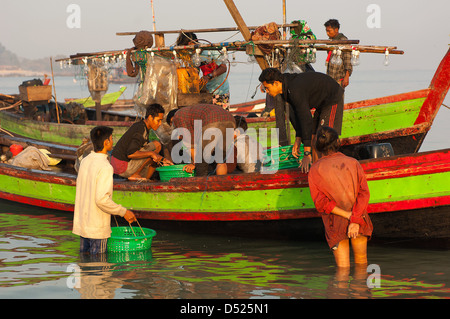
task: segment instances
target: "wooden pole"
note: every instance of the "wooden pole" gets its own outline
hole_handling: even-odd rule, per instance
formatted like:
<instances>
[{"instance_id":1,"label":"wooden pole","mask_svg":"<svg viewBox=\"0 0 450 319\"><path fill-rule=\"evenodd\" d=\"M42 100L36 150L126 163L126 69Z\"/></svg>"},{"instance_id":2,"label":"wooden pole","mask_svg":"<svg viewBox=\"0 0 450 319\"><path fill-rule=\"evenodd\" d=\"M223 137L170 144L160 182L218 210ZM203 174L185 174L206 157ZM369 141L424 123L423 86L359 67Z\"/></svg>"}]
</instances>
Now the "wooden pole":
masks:
<instances>
[{"instance_id":1,"label":"wooden pole","mask_svg":"<svg viewBox=\"0 0 450 319\"><path fill-rule=\"evenodd\" d=\"M285 118L286 132L286 145L291 145L290 123L289 104L288 102L285 102L284 105ZM283 24L286 24L286 0L283 0ZM283 40L287 40L287 31L285 27L283 29ZM280 145L284 146L282 143L280 140Z\"/></svg>"},{"instance_id":2,"label":"wooden pole","mask_svg":"<svg viewBox=\"0 0 450 319\"><path fill-rule=\"evenodd\" d=\"M306 47L312 44L319 51L329 51L340 47L342 51L351 52L353 47L354 47L361 52L368 53L379 53L384 54L386 48L388 49L390 54L404 54L403 50L397 50L395 46L390 47L358 45L359 40L348 40L336 41L330 42L333 40L299 40L297 45ZM229 51L245 51L248 41L237 41L233 42L225 42L209 44L201 44L181 46L163 47L150 48L146 50L151 52L181 50L194 50L197 48L201 48L205 49L227 47ZM89 53L78 53L69 57L55 60L55 62L80 59L87 57L103 56L123 54L125 50L117 50L113 51L105 51ZM272 44L275 46L287 47L293 43L289 40L271 40L267 41L253 41L253 44Z\"/></svg>"},{"instance_id":3,"label":"wooden pole","mask_svg":"<svg viewBox=\"0 0 450 319\"><path fill-rule=\"evenodd\" d=\"M244 21L237 8L232 0L224 0L225 3L229 11L233 18L241 33L246 41L251 41L251 35L249 30ZM262 70L263 70L268 67L268 65L263 56L255 56L257 62Z\"/></svg>"},{"instance_id":4,"label":"wooden pole","mask_svg":"<svg viewBox=\"0 0 450 319\"><path fill-rule=\"evenodd\" d=\"M283 25L287 24L286 23L286 0L281 1L283 2ZM286 27L283 27L283 38L281 39L286 40L287 36L286 31Z\"/></svg>"},{"instance_id":5,"label":"wooden pole","mask_svg":"<svg viewBox=\"0 0 450 319\"><path fill-rule=\"evenodd\" d=\"M153 0L151 0L152 17L153 19L153 31L156 31L156 27L155 16L154 9Z\"/></svg>"},{"instance_id":6,"label":"wooden pole","mask_svg":"<svg viewBox=\"0 0 450 319\"><path fill-rule=\"evenodd\" d=\"M169 30L151 31L147 31L153 34L161 33L164 34L171 34L183 32L201 33L218 32L223 32L240 31L238 27L223 27L219 28L213 28L191 29ZM139 32L133 31L135 32L116 32L117 37L118 36L128 36L135 35ZM277 24L278 28L282 28L293 27L297 25L298 24ZM260 26L247 26L248 30L253 30L259 27Z\"/></svg>"},{"instance_id":7,"label":"wooden pole","mask_svg":"<svg viewBox=\"0 0 450 319\"><path fill-rule=\"evenodd\" d=\"M54 74L53 69L53 62L52 57L50 57L51 69L52 74L53 90L55 99L55 103L57 116L57 122L60 123L59 112L59 107L57 101L55 86Z\"/></svg>"}]
</instances>

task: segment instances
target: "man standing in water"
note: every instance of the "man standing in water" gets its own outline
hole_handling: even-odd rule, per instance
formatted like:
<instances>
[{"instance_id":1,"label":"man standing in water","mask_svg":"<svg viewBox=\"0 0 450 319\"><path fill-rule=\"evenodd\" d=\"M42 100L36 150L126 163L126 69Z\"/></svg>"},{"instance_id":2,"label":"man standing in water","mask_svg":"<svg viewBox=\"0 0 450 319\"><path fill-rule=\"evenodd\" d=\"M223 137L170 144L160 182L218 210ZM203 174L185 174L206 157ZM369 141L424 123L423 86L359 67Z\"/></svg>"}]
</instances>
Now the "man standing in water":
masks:
<instances>
[{"instance_id":1,"label":"man standing in water","mask_svg":"<svg viewBox=\"0 0 450 319\"><path fill-rule=\"evenodd\" d=\"M113 129L105 126L98 126L91 130L90 135L94 150L86 157L81 162L76 183L76 193L73 226L73 233L80 236L80 252L93 254L106 253L107 241L111 234L110 221L112 215L118 215L123 217L130 223L137 220L134 213L120 205L115 203L112 199L113 187L113 169L108 160L107 153L112 150L113 144L112 135Z\"/></svg>"}]
</instances>

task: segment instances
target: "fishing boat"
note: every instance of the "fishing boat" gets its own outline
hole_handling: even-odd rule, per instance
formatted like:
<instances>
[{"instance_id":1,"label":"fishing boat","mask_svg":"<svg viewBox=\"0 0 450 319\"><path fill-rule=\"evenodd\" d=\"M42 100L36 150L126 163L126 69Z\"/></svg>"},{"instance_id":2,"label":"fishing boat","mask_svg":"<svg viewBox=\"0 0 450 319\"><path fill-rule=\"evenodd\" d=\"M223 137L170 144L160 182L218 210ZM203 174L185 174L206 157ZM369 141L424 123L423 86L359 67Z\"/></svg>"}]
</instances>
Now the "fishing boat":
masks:
<instances>
[{"instance_id":1,"label":"fishing boat","mask_svg":"<svg viewBox=\"0 0 450 319\"><path fill-rule=\"evenodd\" d=\"M449 89L450 83L450 49L440 63L428 88L421 90L372 99L349 103L345 104L342 134L343 153L353 154L358 146L374 142L391 144L396 155L414 153L418 151L438 112ZM0 112L0 127L17 136L26 137L42 141L72 146L80 145L83 138L89 135L90 130L96 125L102 124L114 127L114 139L118 140L132 123L131 121L102 121L88 120L83 124L44 122L24 118L22 114L7 110ZM275 127L274 117L253 117L247 119L249 126L258 129ZM250 106L241 104L231 108L237 114L247 113L251 111ZM261 108L262 101L258 100L256 104Z\"/></svg>"},{"instance_id":2,"label":"fishing boat","mask_svg":"<svg viewBox=\"0 0 450 319\"><path fill-rule=\"evenodd\" d=\"M450 85L450 49L438 67L429 88L422 90L346 104L344 114L342 141L343 153L354 153L357 148L365 143L386 142L391 144L396 155L391 157L361 160L361 164L366 173L371 194L368 210L372 217L375 228L374 236L397 238L448 238L450 193L450 149L417 153L441 105ZM203 231L214 223L218 223L223 231L242 229L246 234L259 233L267 237L276 234L301 239L323 234L320 219L313 205L308 186L307 175L295 169L273 170L269 173L233 174L221 176L174 178L166 182L138 183L118 178L114 180L114 201L134 211L139 219L150 221L155 228L182 224L183 230L192 229ZM25 204L65 211L71 213L74 209L76 178L75 170L56 167L49 171L27 169L0 163L0 198ZM99 121L87 121L83 124L45 123L26 119L19 114L3 111L0 115L0 127L23 138L22 143L47 143L53 150L51 155L61 154L64 162L70 162L74 149ZM255 41L250 45L249 31L231 0L224 0L245 40L240 42L178 47L164 47L163 31L154 31L157 47L150 49L151 52L204 49L227 47L236 50L252 49L255 54L257 44L290 45L289 40ZM129 122L101 122L114 128L114 139L118 140L130 124ZM256 128L273 127L275 122L270 118L248 118L249 125ZM331 50L330 41L308 40L299 42L304 46L314 45L319 50ZM263 56L254 54L257 61L263 69L267 64ZM96 58L97 54L76 56L69 59L80 59ZM9 145L14 142L7 135L2 135L2 143ZM370 52L382 53L386 48L366 48ZM123 53L122 51L101 53L101 57ZM395 48L389 48L390 53L396 53ZM347 44L359 44L349 40ZM63 145L65 149L58 149L59 145Z\"/></svg>"},{"instance_id":3,"label":"fishing boat","mask_svg":"<svg viewBox=\"0 0 450 319\"><path fill-rule=\"evenodd\" d=\"M134 211L140 220L146 220L156 227L172 227L182 224L184 230L195 229L199 231L203 227L219 223L223 229L232 230L245 229L246 234L255 233L264 229L262 235L271 236L276 234L280 236L301 239L321 234L321 220L314 207L310 194L306 174L301 173L299 169L281 169L267 174L257 173L202 177L174 178L167 182L138 183L119 178L114 179L114 201ZM373 220L376 237L407 238L447 238L450 220L450 149L382 158L362 160L361 164L366 174L371 194L368 210ZM49 171L26 169L3 163L0 166L0 198L24 204L70 212L74 209L76 182L76 173L56 167Z\"/></svg>"},{"instance_id":4,"label":"fishing boat","mask_svg":"<svg viewBox=\"0 0 450 319\"><path fill-rule=\"evenodd\" d=\"M349 103L345 104L344 109L342 132L342 153L356 157L355 151L362 145L369 143L390 143L395 154L408 154L418 152L445 98L450 86L450 50L448 50L437 69L427 89ZM246 119L250 127L260 128L267 127L275 127L274 118L252 117ZM242 114L254 112L261 109L262 101L258 101L255 105L243 104L233 110ZM291 130L291 140L295 140L295 131Z\"/></svg>"}]
</instances>

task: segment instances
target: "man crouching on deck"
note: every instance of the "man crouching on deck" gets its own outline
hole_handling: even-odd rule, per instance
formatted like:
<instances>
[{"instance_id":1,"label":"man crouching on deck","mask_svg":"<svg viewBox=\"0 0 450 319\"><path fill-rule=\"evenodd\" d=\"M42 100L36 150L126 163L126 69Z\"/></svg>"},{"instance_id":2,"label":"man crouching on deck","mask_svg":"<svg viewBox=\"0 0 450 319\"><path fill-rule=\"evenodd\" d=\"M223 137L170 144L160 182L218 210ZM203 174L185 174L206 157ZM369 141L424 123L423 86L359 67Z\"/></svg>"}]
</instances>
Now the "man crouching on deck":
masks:
<instances>
[{"instance_id":1,"label":"man crouching on deck","mask_svg":"<svg viewBox=\"0 0 450 319\"><path fill-rule=\"evenodd\" d=\"M123 217L130 223L137 220L134 213L120 205L115 203L112 199L113 187L113 169L108 160L107 153L112 150L113 144L112 135L113 129L105 126L98 126L91 130L90 135L94 150L86 157L81 162L76 183L76 194L73 225L73 233L80 236L80 252L93 254L106 253L107 241L111 234L110 221L112 215L118 215Z\"/></svg>"},{"instance_id":2,"label":"man crouching on deck","mask_svg":"<svg viewBox=\"0 0 450 319\"><path fill-rule=\"evenodd\" d=\"M161 124L164 114L164 108L159 104L154 103L147 107L146 114L144 119L133 124L118 141L113 150L111 158L111 164L114 169L114 173L129 180L149 180L155 171L158 163L162 163L166 165L172 165L173 163L159 155L162 147L160 142L156 141L149 141L149 135L150 129L156 131Z\"/></svg>"}]
</instances>

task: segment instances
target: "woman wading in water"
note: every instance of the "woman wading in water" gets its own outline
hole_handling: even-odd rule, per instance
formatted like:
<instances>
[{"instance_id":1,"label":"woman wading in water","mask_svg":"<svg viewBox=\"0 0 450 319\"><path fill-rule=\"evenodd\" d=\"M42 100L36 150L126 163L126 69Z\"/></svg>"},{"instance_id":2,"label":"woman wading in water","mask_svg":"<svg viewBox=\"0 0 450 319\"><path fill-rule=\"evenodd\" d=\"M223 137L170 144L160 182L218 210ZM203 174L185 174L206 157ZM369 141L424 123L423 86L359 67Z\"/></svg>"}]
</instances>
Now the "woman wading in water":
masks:
<instances>
[{"instance_id":1,"label":"woman wading in water","mask_svg":"<svg viewBox=\"0 0 450 319\"><path fill-rule=\"evenodd\" d=\"M308 176L311 195L317 210L322 216L327 241L334 254L335 260L338 267L350 267L350 241L354 255L355 264L367 264L367 241L372 236L373 226L367 212L370 194L364 171L358 161L339 152L340 142L337 132L329 127L320 127L317 132L315 145L318 152L322 153L322 157L313 164Z\"/></svg>"}]
</instances>

